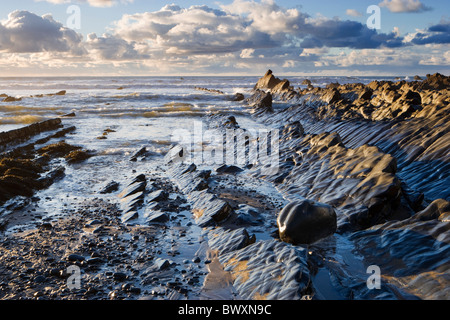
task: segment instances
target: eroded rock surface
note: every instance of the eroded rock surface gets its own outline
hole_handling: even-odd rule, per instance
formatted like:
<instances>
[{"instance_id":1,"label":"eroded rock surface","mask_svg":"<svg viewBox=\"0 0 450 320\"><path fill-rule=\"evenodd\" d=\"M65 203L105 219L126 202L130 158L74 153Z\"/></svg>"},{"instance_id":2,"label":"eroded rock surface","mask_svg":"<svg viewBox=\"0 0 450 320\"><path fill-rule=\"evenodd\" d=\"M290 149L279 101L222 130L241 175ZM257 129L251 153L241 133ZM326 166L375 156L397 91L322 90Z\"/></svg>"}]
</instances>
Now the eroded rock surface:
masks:
<instances>
[{"instance_id":1,"label":"eroded rock surface","mask_svg":"<svg viewBox=\"0 0 450 320\"><path fill-rule=\"evenodd\" d=\"M271 84L276 79L270 71L258 83L273 94L275 104L279 101L290 103L290 107L270 112L259 112L254 115L270 125L279 125L281 134L280 160L280 170L276 177L265 177L278 186L290 201L306 198L331 205L336 211L339 234L348 238L355 248L353 252L361 255L368 265L377 265L381 268L386 286L375 296L363 284L349 278L344 265L330 264L326 267L335 279L331 281L344 298L359 298L396 299L401 298L448 299L448 235L448 201L450 194L448 139L449 127L449 78L439 74L428 75L426 80L390 82L376 81L369 84L330 85L325 88L310 88L303 90L288 89L290 93L275 93ZM318 254L324 258L338 254L338 248L332 249L331 241L326 239L314 245L324 251ZM285 123L299 123L302 129L295 136L289 133L291 127ZM350 289L345 291L338 283ZM399 288L393 291L387 288Z\"/></svg>"},{"instance_id":2,"label":"eroded rock surface","mask_svg":"<svg viewBox=\"0 0 450 320\"><path fill-rule=\"evenodd\" d=\"M449 299L449 168L448 76L430 75L424 80L342 85L334 82L321 89L304 80L305 89L294 89L289 80L276 78L270 70L259 81L247 99L239 94L239 104L248 104L250 112L246 116L277 132L252 138L238 114L210 114L202 118L207 127L216 129L224 138L230 129L240 137L249 136L243 147L248 153L254 140L264 146L274 139L280 140L275 171L265 170L273 165L269 159L252 156L239 163L214 163L190 162L186 148L174 145L155 175L145 168L155 159L146 147L138 146L124 157L131 174L104 177L95 188L93 201L71 200L65 219L44 221L29 233L10 234L0 239L1 264L0 271L6 280L0 286L0 298L137 299ZM0 190L2 199L32 199L34 188L44 188L64 174L64 168L72 170L91 162L69 163L87 159L90 153L61 139L75 128L65 128L40 137L47 129L34 126L34 130L3 134L5 145L17 139L18 145L3 154L0 163ZM82 269L85 286L80 290L69 290L66 285L67 267L74 264ZM382 288L374 290L367 285L369 266L380 267ZM20 145L31 136L38 140ZM239 151L232 149L231 156L239 157ZM207 94L220 92L202 88Z\"/></svg>"}]
</instances>

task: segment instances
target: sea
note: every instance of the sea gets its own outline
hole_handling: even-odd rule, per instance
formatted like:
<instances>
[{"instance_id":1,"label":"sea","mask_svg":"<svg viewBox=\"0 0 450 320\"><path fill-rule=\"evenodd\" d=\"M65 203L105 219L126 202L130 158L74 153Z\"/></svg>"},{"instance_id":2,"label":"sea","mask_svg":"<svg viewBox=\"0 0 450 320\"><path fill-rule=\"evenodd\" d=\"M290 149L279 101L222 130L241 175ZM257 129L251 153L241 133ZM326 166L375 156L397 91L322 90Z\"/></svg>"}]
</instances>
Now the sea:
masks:
<instances>
[{"instance_id":1,"label":"sea","mask_svg":"<svg viewBox=\"0 0 450 320\"><path fill-rule=\"evenodd\" d=\"M0 93L23 99L16 102L0 102L0 132L19 127L24 125L74 112L79 120L105 122L113 122L122 119L133 122L138 121L174 123L174 118L186 118L202 116L209 113L221 113L248 114L248 110L241 104L237 104L230 99L236 93L250 94L258 78L250 76L218 77L47 77L0 78ZM286 77L294 88L307 88L301 83L308 78L314 86L323 87L330 83L360 83L367 84L374 80L393 80L399 78L389 77ZM221 91L223 95L212 92L201 91L196 88L203 88ZM53 96L52 94L63 90L67 91L65 96Z\"/></svg>"},{"instance_id":2,"label":"sea","mask_svg":"<svg viewBox=\"0 0 450 320\"><path fill-rule=\"evenodd\" d=\"M43 120L60 117L65 127L75 126L77 130L66 135L64 139L67 143L79 146L86 150L92 151L96 155L80 165L67 165L63 159L56 159L54 165L65 165L65 178L53 184L50 188L38 192L37 197L42 199L39 203L43 216L50 216L70 207L71 200L101 197L99 190L112 180L124 185L140 172L155 173L162 172L163 160L174 143L172 134L181 128L192 132L204 116L218 114L234 116L239 124L248 129L265 128L266 125L257 122L251 114L251 110L244 101L238 102L233 99L236 93L242 93L246 98L250 95L259 77L254 76L200 77L183 76L159 77L46 77L0 78L0 93L22 99L15 102L0 102L0 132L15 129ZM294 88L306 88L302 83L305 79L309 79L313 85L323 87L330 83L362 83L367 84L374 80L394 80L394 77L320 77L288 76L289 81ZM130 162L130 157L144 146L152 161ZM64 90L66 95L53 95ZM281 108L285 102L275 101ZM212 91L198 90L198 88L210 89ZM75 115L70 117L63 117L68 114Z\"/></svg>"}]
</instances>

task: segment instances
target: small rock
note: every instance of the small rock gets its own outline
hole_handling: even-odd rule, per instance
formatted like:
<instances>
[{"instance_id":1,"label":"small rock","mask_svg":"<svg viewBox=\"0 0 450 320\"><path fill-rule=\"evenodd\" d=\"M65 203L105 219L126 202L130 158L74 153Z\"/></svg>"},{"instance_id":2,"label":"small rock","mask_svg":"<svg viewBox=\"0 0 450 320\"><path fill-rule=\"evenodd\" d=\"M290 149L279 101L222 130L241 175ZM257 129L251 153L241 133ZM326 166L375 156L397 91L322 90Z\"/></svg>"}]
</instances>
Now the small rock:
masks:
<instances>
[{"instance_id":1,"label":"small rock","mask_svg":"<svg viewBox=\"0 0 450 320\"><path fill-rule=\"evenodd\" d=\"M137 287L132 286L129 290L130 293L135 294L139 294L141 293L141 289Z\"/></svg>"},{"instance_id":2,"label":"small rock","mask_svg":"<svg viewBox=\"0 0 450 320\"><path fill-rule=\"evenodd\" d=\"M171 265L172 264L170 260L166 259L157 258L155 261L154 266L157 270L163 270L169 268Z\"/></svg>"},{"instance_id":3,"label":"small rock","mask_svg":"<svg viewBox=\"0 0 450 320\"><path fill-rule=\"evenodd\" d=\"M183 174L193 172L197 170L197 166L193 163L189 165L187 169L186 169L180 174Z\"/></svg>"},{"instance_id":4,"label":"small rock","mask_svg":"<svg viewBox=\"0 0 450 320\"><path fill-rule=\"evenodd\" d=\"M232 165L226 165L224 164L216 169L215 171L219 173L226 173L231 174L238 173L243 171L244 170L236 166Z\"/></svg>"},{"instance_id":5,"label":"small rock","mask_svg":"<svg viewBox=\"0 0 450 320\"><path fill-rule=\"evenodd\" d=\"M17 98L9 96L8 96L2 101L5 102L17 102L22 100L22 98Z\"/></svg>"},{"instance_id":6,"label":"small rock","mask_svg":"<svg viewBox=\"0 0 450 320\"><path fill-rule=\"evenodd\" d=\"M327 104L331 104L336 102L340 100L341 99L341 95L339 91L335 88L331 88L333 89L328 89L324 95L322 96L322 100L326 102Z\"/></svg>"},{"instance_id":7,"label":"small rock","mask_svg":"<svg viewBox=\"0 0 450 320\"><path fill-rule=\"evenodd\" d=\"M125 273L121 272L115 272L113 275L114 280L119 281L123 281L127 279L127 275Z\"/></svg>"},{"instance_id":8,"label":"small rock","mask_svg":"<svg viewBox=\"0 0 450 320\"><path fill-rule=\"evenodd\" d=\"M170 220L170 219L167 213L161 212L156 212L154 213L149 215L147 219L146 220L147 223L164 223Z\"/></svg>"},{"instance_id":9,"label":"small rock","mask_svg":"<svg viewBox=\"0 0 450 320\"><path fill-rule=\"evenodd\" d=\"M122 222L124 223L129 221L132 220L139 218L139 213L136 211L130 211L126 213L125 213L122 218Z\"/></svg>"},{"instance_id":10,"label":"small rock","mask_svg":"<svg viewBox=\"0 0 450 320\"><path fill-rule=\"evenodd\" d=\"M86 225L91 226L102 224L103 223L99 220L97 219L93 219L95 220L92 220Z\"/></svg>"},{"instance_id":11,"label":"small rock","mask_svg":"<svg viewBox=\"0 0 450 320\"><path fill-rule=\"evenodd\" d=\"M49 275L59 277L61 275L60 271L61 273L61 269L55 268L51 268L53 269L48 270L48 273Z\"/></svg>"},{"instance_id":12,"label":"small rock","mask_svg":"<svg viewBox=\"0 0 450 320\"><path fill-rule=\"evenodd\" d=\"M242 93L236 93L234 96L233 102L234 101L242 101L246 98L245 97Z\"/></svg>"},{"instance_id":13,"label":"small rock","mask_svg":"<svg viewBox=\"0 0 450 320\"><path fill-rule=\"evenodd\" d=\"M130 283L125 283L127 284L123 284L121 288L122 288L123 291L129 291L132 286L132 284Z\"/></svg>"},{"instance_id":14,"label":"small rock","mask_svg":"<svg viewBox=\"0 0 450 320\"><path fill-rule=\"evenodd\" d=\"M93 156L92 155L90 152L83 150L76 150L71 152L64 158L70 163L78 163L88 159Z\"/></svg>"},{"instance_id":15,"label":"small rock","mask_svg":"<svg viewBox=\"0 0 450 320\"><path fill-rule=\"evenodd\" d=\"M163 201L168 199L169 194L163 190L157 190L148 195L149 202L156 201Z\"/></svg>"},{"instance_id":16,"label":"small rock","mask_svg":"<svg viewBox=\"0 0 450 320\"><path fill-rule=\"evenodd\" d=\"M104 227L102 226L97 227L96 229L94 229L92 233L95 234L97 234L103 231L104 229Z\"/></svg>"},{"instance_id":17,"label":"small rock","mask_svg":"<svg viewBox=\"0 0 450 320\"><path fill-rule=\"evenodd\" d=\"M147 151L146 147L143 147L138 151L131 157L130 161L135 162L137 161L139 157L142 157L146 155Z\"/></svg>"},{"instance_id":18,"label":"small rock","mask_svg":"<svg viewBox=\"0 0 450 320\"><path fill-rule=\"evenodd\" d=\"M39 275L35 277L33 281L36 283L42 283L46 281L46 277L42 275Z\"/></svg>"},{"instance_id":19,"label":"small rock","mask_svg":"<svg viewBox=\"0 0 450 320\"><path fill-rule=\"evenodd\" d=\"M373 93L373 92L370 88L366 88L360 93L359 98L361 100L366 101L371 100Z\"/></svg>"},{"instance_id":20,"label":"small rock","mask_svg":"<svg viewBox=\"0 0 450 320\"><path fill-rule=\"evenodd\" d=\"M53 226L52 225L50 222L45 222L41 224L41 227L44 229L48 230L52 229Z\"/></svg>"},{"instance_id":21,"label":"small rock","mask_svg":"<svg viewBox=\"0 0 450 320\"><path fill-rule=\"evenodd\" d=\"M91 258L86 261L88 264L89 265L93 265L102 263L104 261L100 258L98 257L95 257Z\"/></svg>"},{"instance_id":22,"label":"small rock","mask_svg":"<svg viewBox=\"0 0 450 320\"><path fill-rule=\"evenodd\" d=\"M309 79L304 79L301 84L302 85L308 86L313 84L311 82Z\"/></svg>"},{"instance_id":23,"label":"small rock","mask_svg":"<svg viewBox=\"0 0 450 320\"><path fill-rule=\"evenodd\" d=\"M67 258L68 261L73 261L71 262L80 261L84 261L85 259L84 257L78 254L70 254Z\"/></svg>"},{"instance_id":24,"label":"small rock","mask_svg":"<svg viewBox=\"0 0 450 320\"><path fill-rule=\"evenodd\" d=\"M115 181L111 181L99 192L102 194L106 194L114 192L118 190L120 185L119 183Z\"/></svg>"}]
</instances>

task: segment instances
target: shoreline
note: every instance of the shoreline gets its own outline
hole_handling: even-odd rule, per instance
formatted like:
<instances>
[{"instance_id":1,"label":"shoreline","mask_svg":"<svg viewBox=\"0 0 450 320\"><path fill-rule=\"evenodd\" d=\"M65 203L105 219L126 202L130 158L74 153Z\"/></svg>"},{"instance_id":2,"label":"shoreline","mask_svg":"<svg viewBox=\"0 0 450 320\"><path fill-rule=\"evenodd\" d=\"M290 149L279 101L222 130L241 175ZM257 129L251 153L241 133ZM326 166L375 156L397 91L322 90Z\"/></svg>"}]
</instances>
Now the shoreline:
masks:
<instances>
[{"instance_id":1,"label":"shoreline","mask_svg":"<svg viewBox=\"0 0 450 320\"><path fill-rule=\"evenodd\" d=\"M256 162L238 166L212 166L201 163L185 164L155 157L145 148L125 157L127 172L118 172L104 180L104 185L91 186L95 192L86 199L69 196L64 204L54 207L57 212L51 218L39 210L39 203L54 201L36 197L34 193L65 180L64 172L71 177L80 168L95 169L96 153L73 143L76 129L64 125L46 132L39 130L25 136L20 147L8 146L9 156L2 155L2 187L10 193L8 214L0 216L3 229L17 226L11 232L0 232L1 268L0 299L99 300L109 299L216 300L383 299L447 299L449 266L445 262L445 254L449 249L450 223L449 185L443 176L448 170L448 107L449 100L448 77L430 74L425 81L373 82L367 85L331 85L327 87L293 88L287 79L277 79L270 70L257 82L251 96L238 102L248 106L255 122L280 129L279 172L273 176L264 173L268 163ZM305 199L312 201L310 211L330 206L336 216L336 226L310 243L289 243L295 240L280 232L279 213L291 203L297 204L289 213L300 222ZM243 136L249 130L238 120L220 114L201 117L208 128L217 128L225 134L227 128L241 128ZM383 287L377 291L366 287L367 269L371 265L380 265ZM67 269L72 265L78 266L81 274L82 287L71 291ZM115 130L104 130L105 139L116 134ZM323 228L330 228L323 220L313 220ZM37 228L20 227L31 221ZM158 163L155 169L146 165L153 162ZM217 93L213 87L202 91ZM288 104L286 108L279 109L277 104ZM26 182L26 193L21 186Z\"/></svg>"}]
</instances>

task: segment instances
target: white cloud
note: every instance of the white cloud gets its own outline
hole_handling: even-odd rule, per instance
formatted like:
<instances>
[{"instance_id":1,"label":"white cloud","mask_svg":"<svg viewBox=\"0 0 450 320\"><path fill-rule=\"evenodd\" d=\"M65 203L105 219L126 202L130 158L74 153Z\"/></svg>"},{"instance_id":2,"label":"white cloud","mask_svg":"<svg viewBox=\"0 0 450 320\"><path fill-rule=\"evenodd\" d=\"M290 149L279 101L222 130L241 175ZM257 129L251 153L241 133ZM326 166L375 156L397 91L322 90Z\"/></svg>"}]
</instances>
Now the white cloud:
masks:
<instances>
[{"instance_id":1,"label":"white cloud","mask_svg":"<svg viewBox=\"0 0 450 320\"><path fill-rule=\"evenodd\" d=\"M237 15L243 17L245 16L247 21L251 23L251 27L257 30L271 35L275 35L281 33L297 31L305 24L305 20L309 16L296 9L287 9L279 6L272 0L262 0L260 3L252 1L240 0L235 0L231 5L222 5L221 8L230 14Z\"/></svg>"},{"instance_id":2,"label":"white cloud","mask_svg":"<svg viewBox=\"0 0 450 320\"><path fill-rule=\"evenodd\" d=\"M173 55L201 55L235 53L251 48L255 50L261 49L270 50L275 49L289 51L294 47L300 55L302 48L328 47L377 48L384 45L389 46L401 45L403 43L393 34L380 34L373 30L368 29L366 25L359 22L347 20L331 19L324 17L312 18L296 9L287 9L279 6L272 0L263 0L259 2L244 0L235 0L230 5L223 5L218 9L213 9L207 6L192 6L188 8L182 8L177 5L168 5L157 11L123 15L121 19L115 22L110 32L123 39L158 49L162 52ZM266 52L259 53L267 56Z\"/></svg>"},{"instance_id":3,"label":"white cloud","mask_svg":"<svg viewBox=\"0 0 450 320\"><path fill-rule=\"evenodd\" d=\"M124 40L109 34L104 34L103 36L99 37L94 33L88 35L87 40L85 45L90 55L98 60L134 60L145 59L149 57L148 55L139 53L135 48L134 43L130 43Z\"/></svg>"},{"instance_id":4,"label":"white cloud","mask_svg":"<svg viewBox=\"0 0 450 320\"><path fill-rule=\"evenodd\" d=\"M255 51L255 49L249 48L250 49L245 49L241 51L240 57L244 59L253 58L253 55Z\"/></svg>"},{"instance_id":5,"label":"white cloud","mask_svg":"<svg viewBox=\"0 0 450 320\"><path fill-rule=\"evenodd\" d=\"M364 15L360 12L354 9L347 9L346 12L347 15L355 17L360 17Z\"/></svg>"},{"instance_id":6,"label":"white cloud","mask_svg":"<svg viewBox=\"0 0 450 320\"><path fill-rule=\"evenodd\" d=\"M281 44L271 38L269 34L264 33L248 25L248 19L242 16L227 13L221 10L212 9L206 6L192 6L188 8L181 8L175 5L168 5L158 11L124 15L119 21L115 22L113 32L118 36L128 41L147 42L150 47L157 47L169 53L182 55L191 54L206 54L225 53L241 51L248 48L255 48L273 47Z\"/></svg>"},{"instance_id":7,"label":"white cloud","mask_svg":"<svg viewBox=\"0 0 450 320\"><path fill-rule=\"evenodd\" d=\"M396 13L414 13L427 11L431 10L431 8L424 5L419 1L421 0L383 0L378 6L387 7L391 12Z\"/></svg>"},{"instance_id":8,"label":"white cloud","mask_svg":"<svg viewBox=\"0 0 450 320\"><path fill-rule=\"evenodd\" d=\"M8 15L8 19L0 23L0 51L17 53L32 52L67 52L76 55L82 55L84 51L82 44L82 35L77 33L71 29L66 28L60 23L54 20L51 15L38 16L27 11L14 11Z\"/></svg>"},{"instance_id":9,"label":"white cloud","mask_svg":"<svg viewBox=\"0 0 450 320\"><path fill-rule=\"evenodd\" d=\"M89 34L85 40L76 31L66 28L49 15L39 16L26 11L16 11L10 14L6 20L0 22L0 70L8 70L21 67L45 71L45 66L58 70L67 69L117 73L121 72L134 74L152 72L160 74L181 73L211 74L241 72L246 71L255 74L264 73L268 67L286 74L290 72L320 72L324 70L383 70L390 73L394 70L417 68L429 66L440 67L440 63L448 63L449 55L444 45L435 47L430 51L428 44L442 44L449 41L445 31L448 27L445 21L426 30L419 30L415 33L402 36L397 28L387 34L368 29L366 25L356 21L333 19L322 16L311 17L297 9L289 9L279 6L272 0L235 0L229 5L222 5L219 10L203 5L184 8L174 4L165 6L159 10L124 15L108 29L109 33L101 35ZM115 1L95 1L97 5L104 6ZM64 4L66 0L48 0Z\"/></svg>"}]
</instances>

